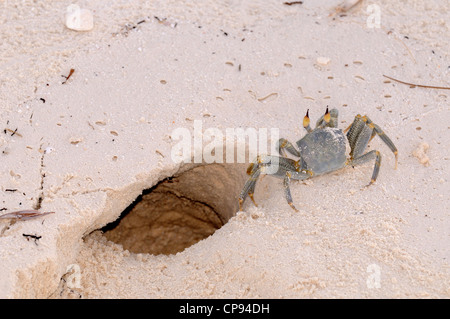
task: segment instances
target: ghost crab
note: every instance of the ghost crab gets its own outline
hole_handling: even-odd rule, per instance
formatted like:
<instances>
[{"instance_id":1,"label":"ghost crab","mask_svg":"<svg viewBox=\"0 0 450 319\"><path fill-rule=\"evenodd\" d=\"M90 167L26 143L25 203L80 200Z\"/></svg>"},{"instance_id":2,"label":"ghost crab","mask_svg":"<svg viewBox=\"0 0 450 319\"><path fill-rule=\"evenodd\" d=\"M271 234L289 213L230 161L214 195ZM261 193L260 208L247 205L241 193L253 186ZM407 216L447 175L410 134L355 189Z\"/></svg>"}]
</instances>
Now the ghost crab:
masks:
<instances>
[{"instance_id":1,"label":"ghost crab","mask_svg":"<svg viewBox=\"0 0 450 319\"><path fill-rule=\"evenodd\" d=\"M290 190L290 180L303 180L338 170L349 165L354 166L365 163L375 158L375 165L369 186L376 181L381 163L381 155L379 151L375 150L364 153L369 142L375 135L379 136L395 155L395 169L397 168L398 156L398 150L390 139L377 124L373 123L367 116L357 115L351 125L344 131L338 128L338 109L333 109L329 112L327 107L325 114L319 118L314 129L310 128L309 109L303 120L303 125L307 132L305 136L296 142L297 148L291 143L282 137L278 142L277 146L281 156L263 155L258 156L254 162L249 165L247 172L250 177L245 184L239 196L240 211L246 198L248 195L257 207L253 195L258 178L261 174L270 175L283 179L286 200L294 210L298 211L293 203ZM347 159L346 152L346 138L351 150ZM296 160L286 157L286 151L300 159Z\"/></svg>"}]
</instances>

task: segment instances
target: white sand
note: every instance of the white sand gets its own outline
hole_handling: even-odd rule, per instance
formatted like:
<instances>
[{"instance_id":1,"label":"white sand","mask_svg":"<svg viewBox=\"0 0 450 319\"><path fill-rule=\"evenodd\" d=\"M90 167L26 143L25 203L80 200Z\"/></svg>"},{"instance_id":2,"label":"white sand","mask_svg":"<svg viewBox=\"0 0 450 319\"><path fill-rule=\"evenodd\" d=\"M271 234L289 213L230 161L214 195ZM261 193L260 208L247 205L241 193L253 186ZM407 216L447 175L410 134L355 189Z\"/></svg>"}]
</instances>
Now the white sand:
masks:
<instances>
[{"instance_id":1,"label":"white sand","mask_svg":"<svg viewBox=\"0 0 450 319\"><path fill-rule=\"evenodd\" d=\"M381 10L381 28L367 27L366 0L344 16L331 15L340 1L306 1L301 5L286 6L280 1L203 1L202 5L182 4L177 1L157 1L138 3L99 1L78 3L94 12L94 30L80 34L64 27L64 12L70 2L55 3L10 0L0 2L0 197L0 214L34 208L42 196L41 211L56 212L39 219L15 222L0 219L0 297L106 298L252 297L275 298L369 297L444 298L450 297L449 242L449 90L410 87L384 78L384 74L412 83L450 87L449 1L376 2ZM357 113L366 114L384 129L399 149L399 169L394 170L394 156L378 137L371 142L370 149L377 149L384 155L377 183L368 188L363 188L370 180L373 163L343 170L302 183L292 182L291 192L299 212L294 212L285 201L281 181L267 176L258 184L255 196L258 209L248 200L241 211L211 236L175 255L132 254L95 231L115 219L142 191L181 170L170 158L172 130L181 127L192 129L194 120L201 120L204 128L279 128L281 136L293 141L304 135L302 120L307 108L313 124L328 105L340 110L340 127L347 127ZM238 190L227 193L229 202L237 202ZM60 84L71 68L76 70L66 84ZM22 234L40 235L39 241L27 240Z\"/></svg>"}]
</instances>

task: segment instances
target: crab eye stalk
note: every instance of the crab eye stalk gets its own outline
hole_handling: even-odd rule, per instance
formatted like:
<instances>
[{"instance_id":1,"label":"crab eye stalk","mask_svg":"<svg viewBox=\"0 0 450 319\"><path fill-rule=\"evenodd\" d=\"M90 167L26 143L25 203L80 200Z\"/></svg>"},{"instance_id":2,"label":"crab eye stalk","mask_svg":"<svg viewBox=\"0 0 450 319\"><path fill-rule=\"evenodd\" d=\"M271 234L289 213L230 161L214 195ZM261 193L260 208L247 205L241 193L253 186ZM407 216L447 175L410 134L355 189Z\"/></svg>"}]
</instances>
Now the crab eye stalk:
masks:
<instances>
[{"instance_id":1,"label":"crab eye stalk","mask_svg":"<svg viewBox=\"0 0 450 319\"><path fill-rule=\"evenodd\" d=\"M309 109L308 109L306 114L303 120L303 124L304 128L307 128L310 124L309 113Z\"/></svg>"},{"instance_id":2,"label":"crab eye stalk","mask_svg":"<svg viewBox=\"0 0 450 319\"><path fill-rule=\"evenodd\" d=\"M309 109L308 109L306 114L303 120L303 124L304 128L308 131L306 132L311 132L312 130L310 126L309 111Z\"/></svg>"},{"instance_id":3,"label":"crab eye stalk","mask_svg":"<svg viewBox=\"0 0 450 319\"><path fill-rule=\"evenodd\" d=\"M331 116L328 109L328 105L324 116L324 121L327 123L329 123L331 119Z\"/></svg>"}]
</instances>

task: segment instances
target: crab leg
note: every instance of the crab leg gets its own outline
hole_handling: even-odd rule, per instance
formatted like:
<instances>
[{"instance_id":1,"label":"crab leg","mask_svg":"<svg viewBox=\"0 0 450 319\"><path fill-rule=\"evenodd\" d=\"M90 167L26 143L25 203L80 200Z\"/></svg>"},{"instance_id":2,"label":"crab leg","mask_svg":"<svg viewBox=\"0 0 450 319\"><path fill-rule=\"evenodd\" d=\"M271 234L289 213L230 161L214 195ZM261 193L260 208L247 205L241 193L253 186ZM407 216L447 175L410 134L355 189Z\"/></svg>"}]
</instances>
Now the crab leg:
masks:
<instances>
[{"instance_id":1,"label":"crab leg","mask_svg":"<svg viewBox=\"0 0 450 319\"><path fill-rule=\"evenodd\" d=\"M370 127L366 125L365 121L363 121L360 115L357 115L350 128L347 134L347 138L349 142L351 149L350 155L352 159L360 157L364 152L371 137L373 131Z\"/></svg>"},{"instance_id":2,"label":"crab leg","mask_svg":"<svg viewBox=\"0 0 450 319\"><path fill-rule=\"evenodd\" d=\"M290 190L290 176L289 172L286 172L286 176L284 179L283 183L285 195L287 201L290 206L297 212L298 212L298 209L294 206Z\"/></svg>"},{"instance_id":3,"label":"crab leg","mask_svg":"<svg viewBox=\"0 0 450 319\"><path fill-rule=\"evenodd\" d=\"M249 196L256 207L257 205L253 196L256 183L259 177L261 172L261 168L257 167L253 172L245 184L239 196L239 208L240 212L242 210L242 206L247 196Z\"/></svg>"},{"instance_id":4,"label":"crab leg","mask_svg":"<svg viewBox=\"0 0 450 319\"><path fill-rule=\"evenodd\" d=\"M395 156L395 169L397 169L398 163L398 151L392 141L377 124L373 123L370 119L366 117L369 127L373 126L374 131L381 139L390 149L394 154Z\"/></svg>"},{"instance_id":5,"label":"crab leg","mask_svg":"<svg viewBox=\"0 0 450 319\"><path fill-rule=\"evenodd\" d=\"M312 172L302 169L300 162L289 158L274 156L258 156L256 160L248 166L247 172L250 176L243 188L239 196L239 207L241 211L246 198L248 195L257 207L253 195L257 181L261 174L272 175L276 177L285 179L284 186L285 184L285 193L288 203L295 209L292 203L289 187L289 183L290 179L301 180L306 179L312 176Z\"/></svg>"},{"instance_id":6,"label":"crab leg","mask_svg":"<svg viewBox=\"0 0 450 319\"><path fill-rule=\"evenodd\" d=\"M362 164L372 160L375 156L375 163L373 172L372 177L370 183L366 186L369 186L375 182L376 181L381 163L381 156L380 152L376 150L373 150L357 158L353 159L348 162L348 165L354 166Z\"/></svg>"},{"instance_id":7,"label":"crab leg","mask_svg":"<svg viewBox=\"0 0 450 319\"><path fill-rule=\"evenodd\" d=\"M255 161L248 166L247 170L247 174L251 176L249 178L246 182L239 196L239 210L242 211L242 207L245 200L248 195L250 197L255 206L257 206L253 196L256 184L259 177L261 173L262 165L264 162L268 162L265 156L264 157L258 156Z\"/></svg>"},{"instance_id":8,"label":"crab leg","mask_svg":"<svg viewBox=\"0 0 450 319\"><path fill-rule=\"evenodd\" d=\"M291 154L297 157L300 157L300 154L298 150L294 147L292 143L287 140L283 138L280 138L277 144L278 146L278 150L280 154L280 155L285 156L285 150Z\"/></svg>"},{"instance_id":9,"label":"crab leg","mask_svg":"<svg viewBox=\"0 0 450 319\"><path fill-rule=\"evenodd\" d=\"M307 172L287 171L285 177L283 181L284 190L286 199L289 205L298 213L298 209L294 206L290 190L290 181L291 179L298 180L304 180L312 176Z\"/></svg>"},{"instance_id":10,"label":"crab leg","mask_svg":"<svg viewBox=\"0 0 450 319\"><path fill-rule=\"evenodd\" d=\"M366 116L362 116L358 114L355 119L351 125L348 129L347 137L352 150L350 154L354 159L361 156L364 151L369 141L373 138L375 134L379 136L384 143L391 149L395 156L395 169L397 168L398 162L398 151L394 144L391 140L383 131L378 125L374 123Z\"/></svg>"}]
</instances>

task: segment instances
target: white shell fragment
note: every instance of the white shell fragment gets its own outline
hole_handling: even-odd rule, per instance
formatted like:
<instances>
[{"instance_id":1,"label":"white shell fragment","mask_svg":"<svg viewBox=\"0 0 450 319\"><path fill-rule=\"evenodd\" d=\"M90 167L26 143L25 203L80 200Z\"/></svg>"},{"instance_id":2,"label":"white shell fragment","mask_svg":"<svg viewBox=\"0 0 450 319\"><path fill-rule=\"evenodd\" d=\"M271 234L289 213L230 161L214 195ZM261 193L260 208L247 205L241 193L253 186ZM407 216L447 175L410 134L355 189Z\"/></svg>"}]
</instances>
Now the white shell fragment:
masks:
<instances>
[{"instance_id":1,"label":"white shell fragment","mask_svg":"<svg viewBox=\"0 0 450 319\"><path fill-rule=\"evenodd\" d=\"M49 154L55 150L54 148L50 147L46 147L44 151L44 154Z\"/></svg>"},{"instance_id":2,"label":"white shell fragment","mask_svg":"<svg viewBox=\"0 0 450 319\"><path fill-rule=\"evenodd\" d=\"M72 4L67 7L65 17L65 23L66 27L72 30L79 31L89 31L93 29L93 16L91 11L87 9L81 9L77 4Z\"/></svg>"},{"instance_id":3,"label":"white shell fragment","mask_svg":"<svg viewBox=\"0 0 450 319\"><path fill-rule=\"evenodd\" d=\"M429 144L422 142L412 153L412 155L416 157L418 159L420 163L426 167L428 167L430 164L430 160L428 156L426 154L427 150L430 148Z\"/></svg>"},{"instance_id":4,"label":"white shell fragment","mask_svg":"<svg viewBox=\"0 0 450 319\"><path fill-rule=\"evenodd\" d=\"M319 65L323 65L324 66L329 64L331 60L330 58L326 57L319 57L317 58L317 62Z\"/></svg>"}]
</instances>

